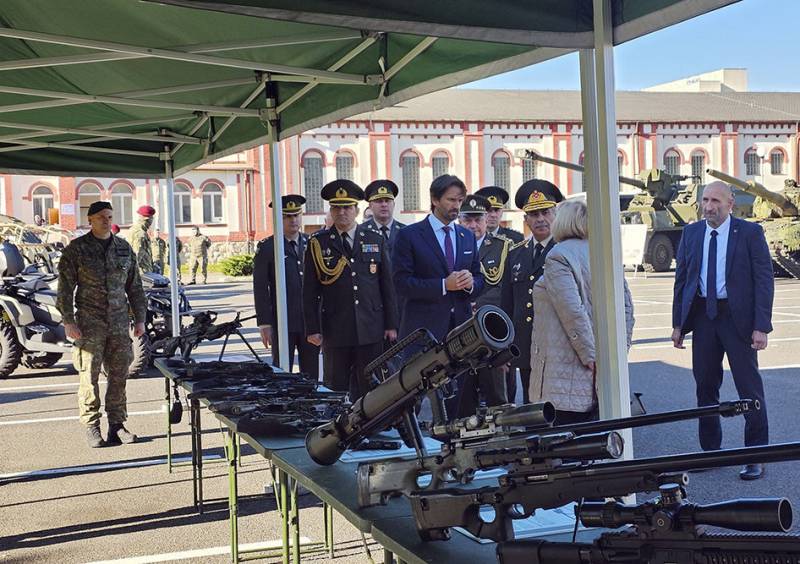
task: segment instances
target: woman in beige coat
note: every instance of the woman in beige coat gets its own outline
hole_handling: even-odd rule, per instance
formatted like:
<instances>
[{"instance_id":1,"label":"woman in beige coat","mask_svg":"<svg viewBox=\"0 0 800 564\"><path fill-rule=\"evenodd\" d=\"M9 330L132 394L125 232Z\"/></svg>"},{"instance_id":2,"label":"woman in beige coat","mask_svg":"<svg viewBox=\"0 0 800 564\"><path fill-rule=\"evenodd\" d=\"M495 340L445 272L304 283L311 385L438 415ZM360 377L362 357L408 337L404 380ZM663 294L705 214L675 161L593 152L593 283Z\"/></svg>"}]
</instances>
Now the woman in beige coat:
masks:
<instances>
[{"instance_id":1,"label":"woman in beige coat","mask_svg":"<svg viewBox=\"0 0 800 564\"><path fill-rule=\"evenodd\" d=\"M532 365L530 388L530 401L548 400L557 408L556 423L563 424L597 419L598 407L595 386L595 342L592 323L591 280L589 256L587 205L581 200L567 200L559 203L552 229L554 238L557 243L547 255L543 274L533 288L534 318L531 353ZM624 289L627 342L629 348L634 324L632 299L626 282Z\"/></svg>"}]
</instances>

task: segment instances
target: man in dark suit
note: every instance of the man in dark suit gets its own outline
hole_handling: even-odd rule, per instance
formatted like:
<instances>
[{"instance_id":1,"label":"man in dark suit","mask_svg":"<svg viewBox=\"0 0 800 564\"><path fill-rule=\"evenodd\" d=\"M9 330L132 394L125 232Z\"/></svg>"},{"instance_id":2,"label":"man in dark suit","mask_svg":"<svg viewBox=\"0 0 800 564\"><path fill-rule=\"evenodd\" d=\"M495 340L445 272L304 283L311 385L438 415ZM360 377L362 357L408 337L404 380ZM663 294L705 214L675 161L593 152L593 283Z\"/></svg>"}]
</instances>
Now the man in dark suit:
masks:
<instances>
[{"instance_id":1,"label":"man in dark suit","mask_svg":"<svg viewBox=\"0 0 800 564\"><path fill-rule=\"evenodd\" d=\"M487 233L487 224L486 217L491 205L487 199L478 195L468 195L461 206L458 223L473 232L476 239L484 282L484 290L477 295L473 292L474 304L475 309L485 305L501 306L501 282L506 259L511 243L509 239L493 237ZM470 373L463 378L463 390L457 416L464 417L474 414L482 397L488 407L507 403L505 374L509 367L497 367L480 369L475 377Z\"/></svg>"},{"instance_id":2,"label":"man in dark suit","mask_svg":"<svg viewBox=\"0 0 800 564\"><path fill-rule=\"evenodd\" d=\"M353 402L368 390L369 382L363 369L383 352L383 339L395 340L397 336L397 315L390 260L386 242L382 236L357 224L358 202L364 199L364 191L352 181L340 179L324 185L321 194L322 198L330 203L333 225L311 235L305 258L306 280L303 288L305 321L308 342L323 348L323 381L329 388L339 391L349 390Z\"/></svg>"},{"instance_id":3,"label":"man in dark suit","mask_svg":"<svg viewBox=\"0 0 800 564\"><path fill-rule=\"evenodd\" d=\"M382 235L388 242L390 252L400 229L406 227L406 225L394 219L393 214L395 206L395 199L399 192L397 185L389 180L375 180L365 187L365 197L368 204L368 208L372 213L372 217L362 223L362 226L375 231Z\"/></svg>"},{"instance_id":4,"label":"man in dark suit","mask_svg":"<svg viewBox=\"0 0 800 564\"><path fill-rule=\"evenodd\" d=\"M484 197L491 203L491 208L487 215L487 229L489 234L494 237L504 237L509 239L516 244L524 241L524 235L516 230L504 227L500 224L507 203L510 197L508 192L502 188L497 186L487 186L474 193Z\"/></svg>"},{"instance_id":5,"label":"man in dark suit","mask_svg":"<svg viewBox=\"0 0 800 564\"><path fill-rule=\"evenodd\" d=\"M768 246L761 226L731 216L734 200L732 189L721 181L709 183L703 190L702 209L705 221L692 223L684 228L678 251L674 290L672 340L676 348L684 348L683 341L686 334L693 331L692 358L698 405L718 404L723 374L722 359L726 354L739 397L761 401L761 410L745 414L745 446L768 444L768 422L762 380L758 370L757 352L767 347L767 335L772 329L771 318L774 289L773 271ZM722 438L719 416L701 418L699 422L699 437L703 450L720 449ZM754 480L763 477L764 467L760 464L745 465L739 475L743 480Z\"/></svg>"},{"instance_id":6,"label":"man in dark suit","mask_svg":"<svg viewBox=\"0 0 800 564\"><path fill-rule=\"evenodd\" d=\"M403 304L400 333L403 337L422 327L427 328L440 341L449 331L472 316L473 293L478 296L483 288L483 277L480 271L480 262L474 234L455 223L466 194L466 187L460 179L451 175L442 175L434 180L430 188L432 213L421 221L410 225L399 231L393 250L392 259L395 285ZM457 412L458 398L454 397L447 401L446 407L450 418Z\"/></svg>"},{"instance_id":7,"label":"man in dark suit","mask_svg":"<svg viewBox=\"0 0 800 564\"><path fill-rule=\"evenodd\" d=\"M557 186L545 180L533 179L523 184L517 192L515 199L516 206L525 212L525 221L532 233L532 237L523 243L514 246L508 255L501 284L501 306L512 319L515 329L515 344L519 347L520 356L514 360L508 373L506 384L509 402L516 402L517 386L516 368L519 368L520 378L522 386L522 403L529 403L529 386L531 370L531 346L534 310L532 296L534 283L542 276L546 256L555 244L551 235L551 226L555 216L555 205L564 198Z\"/></svg>"},{"instance_id":8,"label":"man in dark suit","mask_svg":"<svg viewBox=\"0 0 800 564\"><path fill-rule=\"evenodd\" d=\"M278 335L276 324L276 301L278 296L286 300L287 308L289 359L289 370L292 370L296 349L299 359L300 371L308 374L316 380L319 375L319 347L313 345L307 341L304 325L302 298L303 279L305 274L303 259L309 236L301 232L301 213L305 198L299 195L282 196L282 208L286 279L285 294L275 283L274 240L272 236L259 243L254 259L253 268L253 290L258 325L263 345L272 347L272 363L278 366L280 357Z\"/></svg>"}]
</instances>

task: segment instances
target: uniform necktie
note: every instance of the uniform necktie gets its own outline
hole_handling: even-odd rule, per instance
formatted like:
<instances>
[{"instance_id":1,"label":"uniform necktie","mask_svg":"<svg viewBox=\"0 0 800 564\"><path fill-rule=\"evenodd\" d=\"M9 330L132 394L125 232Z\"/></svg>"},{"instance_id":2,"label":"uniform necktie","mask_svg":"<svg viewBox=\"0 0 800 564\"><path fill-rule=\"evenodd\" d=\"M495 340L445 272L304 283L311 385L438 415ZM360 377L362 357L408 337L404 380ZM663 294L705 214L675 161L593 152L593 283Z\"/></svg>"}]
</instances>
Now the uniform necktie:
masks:
<instances>
[{"instance_id":1,"label":"uniform necktie","mask_svg":"<svg viewBox=\"0 0 800 564\"><path fill-rule=\"evenodd\" d=\"M384 239L388 241L389 239L389 228L385 225L380 227L380 230L382 235Z\"/></svg>"},{"instance_id":2,"label":"uniform necktie","mask_svg":"<svg viewBox=\"0 0 800 564\"><path fill-rule=\"evenodd\" d=\"M449 272L453 272L455 268L455 255L452 241L449 234L451 229L451 226L445 226L442 228L445 234L445 239L444 243L445 253L446 260Z\"/></svg>"},{"instance_id":3,"label":"uniform necktie","mask_svg":"<svg viewBox=\"0 0 800 564\"><path fill-rule=\"evenodd\" d=\"M292 253L296 256L298 255L297 250L297 241L291 240L289 241Z\"/></svg>"},{"instance_id":4,"label":"uniform necktie","mask_svg":"<svg viewBox=\"0 0 800 564\"><path fill-rule=\"evenodd\" d=\"M342 245L347 256L350 257L352 254L352 248L349 242L349 236L347 232L341 233Z\"/></svg>"},{"instance_id":5,"label":"uniform necktie","mask_svg":"<svg viewBox=\"0 0 800 564\"><path fill-rule=\"evenodd\" d=\"M707 270L706 289L706 312L709 319L715 319L717 315L717 247L717 238L718 232L715 230L711 230L711 238L709 246Z\"/></svg>"},{"instance_id":6,"label":"uniform necktie","mask_svg":"<svg viewBox=\"0 0 800 564\"><path fill-rule=\"evenodd\" d=\"M535 264L539 259L540 258L544 248L541 243L537 243L535 246L534 261Z\"/></svg>"}]
</instances>

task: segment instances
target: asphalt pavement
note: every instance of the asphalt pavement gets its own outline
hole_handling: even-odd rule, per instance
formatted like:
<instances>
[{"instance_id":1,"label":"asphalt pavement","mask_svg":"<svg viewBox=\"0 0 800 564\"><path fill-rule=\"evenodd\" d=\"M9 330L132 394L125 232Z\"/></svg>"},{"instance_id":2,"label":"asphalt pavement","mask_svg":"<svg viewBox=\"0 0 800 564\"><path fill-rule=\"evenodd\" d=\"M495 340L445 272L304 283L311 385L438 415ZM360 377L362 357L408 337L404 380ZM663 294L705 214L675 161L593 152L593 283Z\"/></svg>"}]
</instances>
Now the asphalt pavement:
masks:
<instances>
[{"instance_id":1,"label":"asphalt pavement","mask_svg":"<svg viewBox=\"0 0 800 564\"><path fill-rule=\"evenodd\" d=\"M37 371L22 369L0 384L0 563L43 562L72 563L101 562L133 563L174 561L193 562L228 562L228 511L226 501L208 504L206 514L198 515L192 507L191 468L183 465L167 473L163 379L157 375L128 381L129 428L143 439L137 444L89 450L76 415L77 376L66 357L52 369ZM629 278L636 310L636 327L630 357L631 390L641 392L648 413L695 406L690 349L676 351L670 343L671 273ZM772 443L800 440L796 404L800 394L800 281L778 280L769 348L758 356L765 382ZM765 478L751 483L738 480L738 466L692 475L689 490L692 500L704 503L737 497L785 496L800 508L800 465L793 463L769 464ZM267 463L245 446L239 483L240 543L279 543L280 534L274 499L263 494L270 481ZM695 422L686 422L635 430L633 449L637 458L699 450ZM194 308L217 310L225 321L241 310L243 317L253 312L250 283L218 282L186 288ZM360 534L341 517L334 518L338 562L370 562ZM311 496L301 497L302 536L315 541L323 538L322 505ZM205 466L205 498L225 498L228 483L225 465L211 462ZM205 456L222 459L223 436L214 416L203 413ZM742 446L743 419L723 420L724 447ZM190 455L188 424L177 426L173 449L179 458ZM269 354L260 344L254 321L248 321L242 332L259 353ZM726 373L721 399L737 398L730 375ZM220 350L218 343L205 343L198 351L209 359ZM245 345L232 340L227 349L233 354L245 353ZM372 556L378 561L379 547L367 537ZM325 555L308 556L303 561L327 562Z\"/></svg>"}]
</instances>

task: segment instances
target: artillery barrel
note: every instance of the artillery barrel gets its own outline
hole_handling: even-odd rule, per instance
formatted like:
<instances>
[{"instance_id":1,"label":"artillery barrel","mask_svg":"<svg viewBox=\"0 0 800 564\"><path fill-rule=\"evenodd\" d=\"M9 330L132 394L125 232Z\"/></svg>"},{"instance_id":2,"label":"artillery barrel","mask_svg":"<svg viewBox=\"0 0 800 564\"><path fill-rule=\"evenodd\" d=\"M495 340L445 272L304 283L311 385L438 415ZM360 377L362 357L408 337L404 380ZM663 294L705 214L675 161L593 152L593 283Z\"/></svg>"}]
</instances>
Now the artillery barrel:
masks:
<instances>
[{"instance_id":1,"label":"artillery barrel","mask_svg":"<svg viewBox=\"0 0 800 564\"><path fill-rule=\"evenodd\" d=\"M705 171L710 175L733 186L753 195L758 196L769 202L780 209L783 216L794 216L798 215L798 209L791 201L780 194L769 190L762 185L752 180L744 181L717 170L709 168Z\"/></svg>"},{"instance_id":2,"label":"artillery barrel","mask_svg":"<svg viewBox=\"0 0 800 564\"><path fill-rule=\"evenodd\" d=\"M585 169L584 166L540 155L532 152L526 151L525 155L519 157L522 158L526 158L565 168L579 172L584 173ZM631 185L644 190L646 187L644 183L637 179L620 175L619 180L621 183Z\"/></svg>"}]
</instances>

